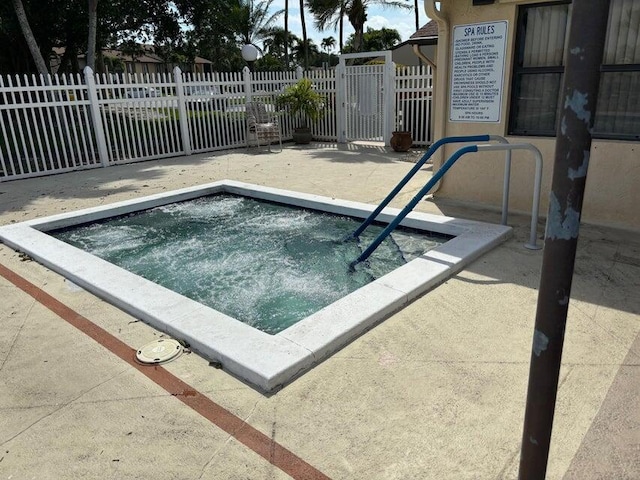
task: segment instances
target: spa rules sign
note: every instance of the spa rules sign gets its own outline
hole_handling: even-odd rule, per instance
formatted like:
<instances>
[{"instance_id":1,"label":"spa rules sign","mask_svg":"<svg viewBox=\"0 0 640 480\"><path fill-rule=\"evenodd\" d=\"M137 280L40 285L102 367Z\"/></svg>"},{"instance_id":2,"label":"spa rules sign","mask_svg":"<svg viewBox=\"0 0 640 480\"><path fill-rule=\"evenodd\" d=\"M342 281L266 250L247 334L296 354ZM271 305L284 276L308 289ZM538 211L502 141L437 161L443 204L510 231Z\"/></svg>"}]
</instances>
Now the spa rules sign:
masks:
<instances>
[{"instance_id":1,"label":"spa rules sign","mask_svg":"<svg viewBox=\"0 0 640 480\"><path fill-rule=\"evenodd\" d=\"M452 69L450 97L450 122L486 122L497 123L501 121L501 107L503 90L507 31L507 21L500 21L454 26L453 31Z\"/></svg>"}]
</instances>

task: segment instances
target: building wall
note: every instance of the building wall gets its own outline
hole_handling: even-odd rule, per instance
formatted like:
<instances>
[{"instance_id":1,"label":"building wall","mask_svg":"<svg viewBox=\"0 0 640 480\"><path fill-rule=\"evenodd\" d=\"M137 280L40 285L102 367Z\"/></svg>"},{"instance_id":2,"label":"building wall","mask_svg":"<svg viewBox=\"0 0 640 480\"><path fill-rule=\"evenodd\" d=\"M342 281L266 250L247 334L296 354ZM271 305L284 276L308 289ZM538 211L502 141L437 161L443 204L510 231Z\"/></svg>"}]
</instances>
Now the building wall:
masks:
<instances>
[{"instance_id":1,"label":"building wall","mask_svg":"<svg viewBox=\"0 0 640 480\"><path fill-rule=\"evenodd\" d=\"M497 0L494 4L474 7L471 0L450 0L441 2L442 14L449 19L448 42L440 42L438 46L438 59L448 59L447 69L439 63L436 96L445 95L444 111L436 112L436 132L440 132L441 136L491 134L506 136L510 143L531 143L540 149L544 159L541 207L541 215L546 216L554 159L555 139L540 137L507 137L512 74L518 5L543 2L519 0ZM454 26L497 20L508 20L508 25L505 72L500 123L465 123L449 122L449 106L451 43ZM613 226L640 231L640 143L615 140L597 140L593 140L582 218L584 222ZM501 204L504 158L502 154L468 154L457 162L444 178L437 193L438 197L481 203L499 208ZM511 180L510 211L530 212L531 207L534 171L534 161L530 153L524 152L513 152ZM451 147L433 161L437 164L447 159L457 148Z\"/></svg>"},{"instance_id":2,"label":"building wall","mask_svg":"<svg viewBox=\"0 0 640 480\"><path fill-rule=\"evenodd\" d=\"M421 64L420 59L415 54L411 45L406 44L399 48L392 50L392 60L397 64L408 66L417 66ZM425 46L420 46L421 51L429 60L435 61L436 55L436 45L423 45Z\"/></svg>"}]
</instances>

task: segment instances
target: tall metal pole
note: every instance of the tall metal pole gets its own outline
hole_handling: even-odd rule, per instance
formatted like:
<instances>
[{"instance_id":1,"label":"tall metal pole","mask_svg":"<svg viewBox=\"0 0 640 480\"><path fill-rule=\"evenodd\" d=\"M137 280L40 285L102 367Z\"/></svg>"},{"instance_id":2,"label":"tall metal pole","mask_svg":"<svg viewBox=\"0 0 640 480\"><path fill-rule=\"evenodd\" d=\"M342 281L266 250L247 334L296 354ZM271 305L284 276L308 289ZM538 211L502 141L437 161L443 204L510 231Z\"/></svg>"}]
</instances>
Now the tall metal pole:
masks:
<instances>
[{"instance_id":1,"label":"tall metal pole","mask_svg":"<svg viewBox=\"0 0 640 480\"><path fill-rule=\"evenodd\" d=\"M573 5L569 39L565 56L565 71L562 89L560 117L558 125L553 176L545 238L542 268L533 341L519 472L519 480L543 480L546 473L567 315L578 237L580 220L591 145L591 130L594 120L609 8L609 0L575 0Z\"/></svg>"}]
</instances>

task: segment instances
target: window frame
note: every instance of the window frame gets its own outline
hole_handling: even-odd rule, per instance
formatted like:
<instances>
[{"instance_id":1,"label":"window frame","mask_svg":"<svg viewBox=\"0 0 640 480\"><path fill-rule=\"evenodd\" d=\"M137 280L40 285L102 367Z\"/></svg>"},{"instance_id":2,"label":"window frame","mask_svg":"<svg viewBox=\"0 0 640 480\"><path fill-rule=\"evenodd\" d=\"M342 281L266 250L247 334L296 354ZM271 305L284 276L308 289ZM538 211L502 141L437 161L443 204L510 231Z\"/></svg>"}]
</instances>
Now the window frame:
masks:
<instances>
[{"instance_id":1,"label":"window frame","mask_svg":"<svg viewBox=\"0 0 640 480\"><path fill-rule=\"evenodd\" d=\"M561 74L560 87L561 89L564 72L564 64L556 66L532 67L523 67L526 35L526 25L525 21L527 9L560 5L564 4L568 5L572 4L572 0L560 0L522 5L518 7L518 13L516 29L516 40L514 46L512 76L510 98L510 107L507 134L518 136L549 137L556 137L556 126L553 131L547 130L530 131L526 130L518 130L514 128L515 123L518 110L517 96L521 90L522 77L528 74ZM557 125L557 120L560 102L558 97L557 103L555 124ZM560 92L557 93L559 98Z\"/></svg>"},{"instance_id":2,"label":"window frame","mask_svg":"<svg viewBox=\"0 0 640 480\"><path fill-rule=\"evenodd\" d=\"M565 65L546 67L523 67L525 42L526 38L526 13L528 9L542 7L566 4L572 4L572 0L560 0L520 5L518 9L516 32L516 37L514 45L513 62L510 98L510 107L507 130L509 135L539 137L556 137L561 103L562 83L564 75ZM555 118L555 131L545 130L532 131L514 128L516 122L519 104L517 96L520 95L523 75L557 73L561 74L560 88ZM611 73L640 72L640 64L600 64L600 73ZM594 128L592 134L593 138L603 139L635 141L640 140L640 131L636 134L620 133L609 133L599 132ZM596 118L598 114L596 110Z\"/></svg>"},{"instance_id":3,"label":"window frame","mask_svg":"<svg viewBox=\"0 0 640 480\"><path fill-rule=\"evenodd\" d=\"M640 72L640 64L602 64L600 67L600 73L613 73ZM602 139L636 141L640 140L640 132L633 134L611 133L599 132L594 128L592 135L593 138ZM596 108L596 119L598 115L598 112ZM640 111L638 113L640 116Z\"/></svg>"}]
</instances>

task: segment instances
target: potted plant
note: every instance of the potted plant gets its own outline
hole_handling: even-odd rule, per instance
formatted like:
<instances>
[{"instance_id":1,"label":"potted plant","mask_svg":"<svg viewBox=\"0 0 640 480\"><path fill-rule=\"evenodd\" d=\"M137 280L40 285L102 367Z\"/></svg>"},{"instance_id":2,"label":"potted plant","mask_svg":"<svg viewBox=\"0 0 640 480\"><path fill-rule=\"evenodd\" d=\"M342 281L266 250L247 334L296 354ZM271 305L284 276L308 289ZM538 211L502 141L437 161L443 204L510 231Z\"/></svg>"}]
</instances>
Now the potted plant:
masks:
<instances>
[{"instance_id":1,"label":"potted plant","mask_svg":"<svg viewBox=\"0 0 640 480\"><path fill-rule=\"evenodd\" d=\"M294 128L293 139L296 144L307 144L311 142L312 136L308 121L317 121L324 113L323 109L325 104L325 100L323 96L315 91L311 81L307 78L302 78L296 84L286 87L283 94L278 97L276 101L278 108L282 108L287 107L291 115L295 116L298 120L298 125Z\"/></svg>"}]
</instances>

